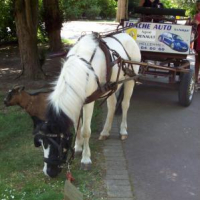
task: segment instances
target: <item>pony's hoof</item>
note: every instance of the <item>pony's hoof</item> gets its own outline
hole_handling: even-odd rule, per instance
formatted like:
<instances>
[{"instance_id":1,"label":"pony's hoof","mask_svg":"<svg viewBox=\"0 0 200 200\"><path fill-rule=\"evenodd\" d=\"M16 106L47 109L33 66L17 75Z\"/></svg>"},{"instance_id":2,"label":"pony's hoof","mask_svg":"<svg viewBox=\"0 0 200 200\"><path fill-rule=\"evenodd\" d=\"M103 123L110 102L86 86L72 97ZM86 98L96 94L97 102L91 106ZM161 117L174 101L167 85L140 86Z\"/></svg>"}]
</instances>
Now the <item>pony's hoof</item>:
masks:
<instances>
[{"instance_id":1,"label":"pony's hoof","mask_svg":"<svg viewBox=\"0 0 200 200\"><path fill-rule=\"evenodd\" d=\"M128 137L128 135L121 135L121 140L126 140Z\"/></svg>"},{"instance_id":2,"label":"pony's hoof","mask_svg":"<svg viewBox=\"0 0 200 200\"><path fill-rule=\"evenodd\" d=\"M91 170L92 166L92 164L90 163L87 164L81 163L81 170L87 171Z\"/></svg>"},{"instance_id":3,"label":"pony's hoof","mask_svg":"<svg viewBox=\"0 0 200 200\"><path fill-rule=\"evenodd\" d=\"M105 140L109 138L109 136L104 135L100 135L99 138L99 140Z\"/></svg>"},{"instance_id":4,"label":"pony's hoof","mask_svg":"<svg viewBox=\"0 0 200 200\"><path fill-rule=\"evenodd\" d=\"M75 157L80 157L82 155L82 151L75 151Z\"/></svg>"}]
</instances>

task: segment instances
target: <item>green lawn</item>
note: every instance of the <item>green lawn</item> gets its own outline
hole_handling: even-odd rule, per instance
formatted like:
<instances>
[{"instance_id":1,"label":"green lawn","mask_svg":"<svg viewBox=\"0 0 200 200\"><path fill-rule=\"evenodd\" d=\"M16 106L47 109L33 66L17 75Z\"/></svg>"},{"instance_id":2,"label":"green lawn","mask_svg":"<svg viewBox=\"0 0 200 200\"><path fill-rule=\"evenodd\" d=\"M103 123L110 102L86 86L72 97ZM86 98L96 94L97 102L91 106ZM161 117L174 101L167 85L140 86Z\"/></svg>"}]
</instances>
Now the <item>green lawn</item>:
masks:
<instances>
[{"instance_id":1,"label":"green lawn","mask_svg":"<svg viewBox=\"0 0 200 200\"><path fill-rule=\"evenodd\" d=\"M3 95L0 94L0 168L0 200L9 200L13 199L22 200L63 200L63 192L66 170L63 170L61 174L55 179L50 179L43 174L43 153L42 148L35 148L33 143L32 128L32 120L21 108L17 106L6 108L2 105ZM84 171L80 170L80 157L75 159L72 165L72 172L75 179L74 183L84 194L84 200L97 200L104 199L105 191L102 178L104 175L104 171L101 166L101 161L103 160L102 151L102 143L97 140L97 134L93 133L90 144L91 148L93 165L91 171ZM92 128L94 132L97 132L98 121L100 110L95 108L95 114Z\"/></svg>"}]
</instances>

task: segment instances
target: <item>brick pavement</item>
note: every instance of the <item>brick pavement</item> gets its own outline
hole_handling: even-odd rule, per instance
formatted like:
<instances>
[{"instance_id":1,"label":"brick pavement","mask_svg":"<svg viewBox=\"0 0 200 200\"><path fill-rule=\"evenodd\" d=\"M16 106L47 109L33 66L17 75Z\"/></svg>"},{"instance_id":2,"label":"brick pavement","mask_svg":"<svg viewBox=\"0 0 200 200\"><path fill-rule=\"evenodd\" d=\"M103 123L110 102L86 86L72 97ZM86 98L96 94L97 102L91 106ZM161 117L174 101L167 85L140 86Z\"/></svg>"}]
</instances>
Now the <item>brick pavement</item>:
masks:
<instances>
[{"instance_id":1,"label":"brick pavement","mask_svg":"<svg viewBox=\"0 0 200 200\"><path fill-rule=\"evenodd\" d=\"M107 190L108 199L106 200L134 200L133 192L133 188L132 188L127 169L126 159L125 158L122 146L122 142L119 138L119 126L120 124L119 117L115 117L113 121L113 124L112 129L110 133L110 137L108 140L104 141L104 154L105 158L106 174L105 183ZM106 118L106 108L104 108L104 112L103 116L105 120Z\"/></svg>"}]
</instances>

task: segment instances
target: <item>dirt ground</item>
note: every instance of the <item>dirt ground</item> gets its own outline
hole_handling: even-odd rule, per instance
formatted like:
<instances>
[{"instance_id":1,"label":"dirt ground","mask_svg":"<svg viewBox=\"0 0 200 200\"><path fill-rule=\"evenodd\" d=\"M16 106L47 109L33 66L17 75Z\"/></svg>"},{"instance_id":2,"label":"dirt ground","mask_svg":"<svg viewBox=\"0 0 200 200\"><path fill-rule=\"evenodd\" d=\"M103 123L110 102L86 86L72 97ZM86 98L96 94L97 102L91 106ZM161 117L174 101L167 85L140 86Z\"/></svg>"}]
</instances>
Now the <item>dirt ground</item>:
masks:
<instances>
[{"instance_id":1,"label":"dirt ground","mask_svg":"<svg viewBox=\"0 0 200 200\"><path fill-rule=\"evenodd\" d=\"M35 91L51 87L50 83L55 80L55 78L59 75L62 64L62 60L66 57L64 56L57 57L51 58L49 54L46 57L46 61L43 67L44 72L49 76L45 80L35 81L26 80L22 77L18 78L22 71L22 67L20 63L19 49L18 49L17 45L5 46L0 46L0 92L2 91L4 93L15 85L24 85L26 90ZM61 32L61 37L64 39L68 39L76 41L83 33L90 33L93 31L100 32L104 32L116 29L117 25L118 24L110 22L108 23L103 22L77 21L72 21L70 22L64 23ZM69 47L64 47L65 51Z\"/></svg>"},{"instance_id":2,"label":"dirt ground","mask_svg":"<svg viewBox=\"0 0 200 200\"><path fill-rule=\"evenodd\" d=\"M26 90L30 91L34 91L41 90L51 87L50 83L54 81L57 76L59 75L62 64L62 60L66 57L64 55L62 56L52 58L48 55L47 54L45 63L42 68L47 76L45 80L31 81L26 79L25 80L23 76L20 76L22 72L22 67L20 63L19 49L18 49L17 45L8 45L10 46L6 46L0 47L0 91L3 93L10 89L15 85L21 85L25 86Z\"/></svg>"}]
</instances>

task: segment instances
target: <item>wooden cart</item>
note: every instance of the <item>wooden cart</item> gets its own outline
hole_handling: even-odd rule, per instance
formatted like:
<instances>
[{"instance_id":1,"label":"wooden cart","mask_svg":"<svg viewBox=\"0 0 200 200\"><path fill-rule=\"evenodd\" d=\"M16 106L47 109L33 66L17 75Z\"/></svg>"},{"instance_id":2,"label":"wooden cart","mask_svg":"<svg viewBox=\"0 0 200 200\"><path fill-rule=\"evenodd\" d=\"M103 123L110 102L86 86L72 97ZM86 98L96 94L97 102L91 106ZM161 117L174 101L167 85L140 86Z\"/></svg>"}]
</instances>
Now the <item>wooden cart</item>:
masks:
<instances>
[{"instance_id":1,"label":"wooden cart","mask_svg":"<svg viewBox=\"0 0 200 200\"><path fill-rule=\"evenodd\" d=\"M134 14L137 14L138 20L133 21L129 20L122 20L119 27L122 26L124 30L136 39L141 51L142 59L142 63L134 62L140 65L140 74L143 76L140 76L139 81L145 84L149 84L160 85L167 87L176 88L178 89L178 99L179 103L183 106L189 106L192 101L195 89L195 80L194 71L191 67L187 56L196 54L190 49L190 45L192 41L191 38L193 31L194 31L192 26L184 25L178 25L176 16L185 16L185 11L180 9L168 9L146 8L139 7L135 9ZM127 63L130 61L126 61Z\"/></svg>"}]
</instances>

